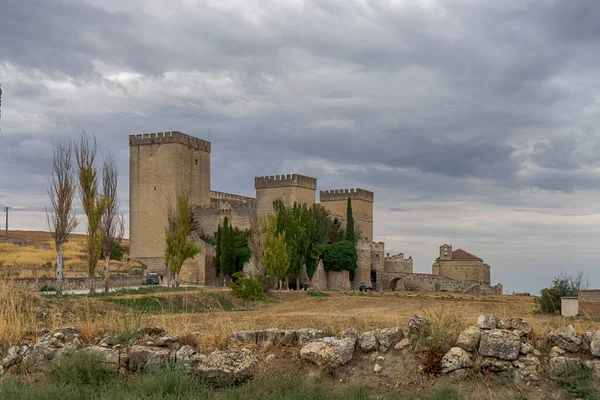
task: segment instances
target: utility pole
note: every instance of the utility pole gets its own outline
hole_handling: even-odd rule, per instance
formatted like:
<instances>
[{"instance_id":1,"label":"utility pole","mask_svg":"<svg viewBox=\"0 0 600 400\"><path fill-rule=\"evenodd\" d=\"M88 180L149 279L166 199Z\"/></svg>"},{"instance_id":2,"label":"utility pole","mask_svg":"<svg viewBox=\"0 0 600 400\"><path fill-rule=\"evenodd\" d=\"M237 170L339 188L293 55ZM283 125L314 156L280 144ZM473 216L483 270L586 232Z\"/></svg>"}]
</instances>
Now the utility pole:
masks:
<instances>
[{"instance_id":1,"label":"utility pole","mask_svg":"<svg viewBox=\"0 0 600 400\"><path fill-rule=\"evenodd\" d=\"M6 220L5 227L5 243L8 243L8 213L9 207L5 207Z\"/></svg>"}]
</instances>

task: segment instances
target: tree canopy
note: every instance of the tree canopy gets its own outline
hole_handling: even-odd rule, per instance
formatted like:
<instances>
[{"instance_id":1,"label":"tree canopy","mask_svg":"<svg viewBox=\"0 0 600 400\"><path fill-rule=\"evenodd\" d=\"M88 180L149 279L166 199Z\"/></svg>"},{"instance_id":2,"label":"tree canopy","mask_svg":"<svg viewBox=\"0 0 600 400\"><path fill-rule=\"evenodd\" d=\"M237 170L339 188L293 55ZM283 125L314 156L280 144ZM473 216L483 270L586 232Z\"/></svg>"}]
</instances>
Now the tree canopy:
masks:
<instances>
[{"instance_id":1,"label":"tree canopy","mask_svg":"<svg viewBox=\"0 0 600 400\"><path fill-rule=\"evenodd\" d=\"M303 266L306 266L307 273L310 279L316 270L319 258L324 246L327 242L328 234L331 222L329 217L329 213L324 209L315 205L309 207L305 204L294 203L293 207L286 207L281 200L276 200L274 204L276 215L276 229L278 233L285 233L286 246L290 263L288 273L288 277L295 279L299 278L302 272Z\"/></svg>"},{"instance_id":2,"label":"tree canopy","mask_svg":"<svg viewBox=\"0 0 600 400\"><path fill-rule=\"evenodd\" d=\"M287 276L289 265L289 254L286 245L286 232L277 233L278 218L277 214L273 217L268 217L266 224L266 231L264 235L264 239L262 259L266 274L277 277L280 281Z\"/></svg>"},{"instance_id":3,"label":"tree canopy","mask_svg":"<svg viewBox=\"0 0 600 400\"><path fill-rule=\"evenodd\" d=\"M323 253L323 264L325 269L331 271L338 271L347 270L352 273L355 271L357 262L357 255L355 245L348 241L342 241L337 243L329 244Z\"/></svg>"},{"instance_id":4,"label":"tree canopy","mask_svg":"<svg viewBox=\"0 0 600 400\"><path fill-rule=\"evenodd\" d=\"M184 263L187 259L195 256L199 251L198 247L190 240L190 236L194 229L194 222L192 209L189 200L189 195L186 194L178 196L175 210L169 206L168 215L168 225L166 229L165 263L170 267L169 273L175 278L176 287L179 283L178 278Z\"/></svg>"}]
</instances>

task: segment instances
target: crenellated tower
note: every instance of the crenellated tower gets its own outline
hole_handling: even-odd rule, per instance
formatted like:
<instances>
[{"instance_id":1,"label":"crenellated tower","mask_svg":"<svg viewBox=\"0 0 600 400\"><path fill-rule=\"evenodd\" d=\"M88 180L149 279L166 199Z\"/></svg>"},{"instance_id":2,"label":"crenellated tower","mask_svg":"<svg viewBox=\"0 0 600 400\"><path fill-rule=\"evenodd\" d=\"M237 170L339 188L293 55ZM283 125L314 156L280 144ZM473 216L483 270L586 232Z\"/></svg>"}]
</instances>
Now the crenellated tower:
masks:
<instances>
[{"instance_id":1,"label":"crenellated tower","mask_svg":"<svg viewBox=\"0 0 600 400\"><path fill-rule=\"evenodd\" d=\"M347 202L349 198L351 199L353 215L355 221L355 225L360 227L362 235L361 239L370 242L373 240L373 213L374 193L363 189L358 188L356 189L350 189L330 190L320 191L320 204L335 217L339 218L345 225L346 221L347 207Z\"/></svg>"},{"instance_id":2,"label":"crenellated tower","mask_svg":"<svg viewBox=\"0 0 600 400\"><path fill-rule=\"evenodd\" d=\"M178 195L185 193L190 195L191 206L207 206L211 204L210 181L210 161L211 143L174 130L173 132L148 133L129 136L130 162L130 255L141 260L153 270L161 267L165 243L165 228L167 224L167 211L169 205L175 206Z\"/></svg>"},{"instance_id":3,"label":"crenellated tower","mask_svg":"<svg viewBox=\"0 0 600 400\"><path fill-rule=\"evenodd\" d=\"M297 174L288 174L286 175L280 175L255 177L256 203L258 215L260 219L273 214L273 202L280 198L286 206L291 206L295 203L311 205L315 204L317 182L316 178L306 176Z\"/></svg>"}]
</instances>

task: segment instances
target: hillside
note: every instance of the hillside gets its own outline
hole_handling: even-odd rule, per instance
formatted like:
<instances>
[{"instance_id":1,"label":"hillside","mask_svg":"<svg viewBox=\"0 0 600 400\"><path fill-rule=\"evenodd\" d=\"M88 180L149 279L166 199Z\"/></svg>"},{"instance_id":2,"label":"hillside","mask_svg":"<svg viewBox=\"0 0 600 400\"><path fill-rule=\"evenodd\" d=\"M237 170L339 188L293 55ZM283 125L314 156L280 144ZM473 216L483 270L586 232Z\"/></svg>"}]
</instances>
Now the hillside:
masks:
<instances>
[{"instance_id":1,"label":"hillside","mask_svg":"<svg viewBox=\"0 0 600 400\"><path fill-rule=\"evenodd\" d=\"M50 232L9 230L9 243L0 242L0 261L5 269L10 270L11 275L23 278L36 277L54 277L54 265L56 261L56 249ZM65 277L87 277L87 272L85 249L86 235L78 234L72 234L69 241L64 247L65 271ZM110 265L111 274L139 274L140 263L134 260L128 261L128 253L129 239L123 239L122 244L125 250L124 261L111 260ZM99 265L97 272L101 269Z\"/></svg>"}]
</instances>

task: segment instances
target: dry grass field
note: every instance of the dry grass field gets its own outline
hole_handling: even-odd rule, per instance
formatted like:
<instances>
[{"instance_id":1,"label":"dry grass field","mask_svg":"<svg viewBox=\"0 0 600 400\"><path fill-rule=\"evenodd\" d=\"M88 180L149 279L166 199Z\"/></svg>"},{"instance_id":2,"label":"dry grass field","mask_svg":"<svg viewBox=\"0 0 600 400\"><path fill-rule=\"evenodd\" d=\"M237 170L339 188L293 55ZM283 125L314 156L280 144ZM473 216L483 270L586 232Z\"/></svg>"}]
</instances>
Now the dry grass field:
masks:
<instances>
[{"instance_id":1,"label":"dry grass field","mask_svg":"<svg viewBox=\"0 0 600 400\"><path fill-rule=\"evenodd\" d=\"M116 332L143 326L160 326L177 335L196 334L201 348L208 350L222 347L229 332L249 329L314 327L333 334L350 327L363 331L392 326L406 327L410 317L416 314L424 315L441 324L445 320L457 320L463 326L474 324L480 314L492 313L502 318L521 317L533 326L535 336L540 337L549 331L571 324L580 332L600 330L599 324L587 318L567 319L557 316L548 316L537 313L533 297L500 296L476 298L470 295L399 292L376 293L365 295L354 293L333 293L328 297L313 297L302 291L278 291L271 293L272 300L264 303L245 304L232 297L229 289L205 288L192 288L184 292L164 292L133 294L111 298L78 296L63 299L47 298L17 290L10 285L10 279L0 283L0 338L15 341L34 334L39 329L72 325L81 328L86 336L92 338L106 332Z\"/></svg>"},{"instance_id":2,"label":"dry grass field","mask_svg":"<svg viewBox=\"0 0 600 400\"><path fill-rule=\"evenodd\" d=\"M39 278L54 277L53 265L56 261L56 249L50 233L38 231L9 231L9 238L26 240L27 246L22 246L10 243L0 243L0 262L7 268L11 268L13 272L17 272L19 278ZM66 278L76 278L88 276L84 253L86 236L74 233L64 247L65 269L64 273ZM119 272L125 272L130 265L140 265L136 262L124 262L111 260L110 267L112 273ZM128 239L124 239L121 245L127 249L129 244Z\"/></svg>"},{"instance_id":3,"label":"dry grass field","mask_svg":"<svg viewBox=\"0 0 600 400\"><path fill-rule=\"evenodd\" d=\"M44 297L12 286L9 278L0 281L0 346L34 339L40 330L72 325L82 330L83 340L94 340L107 331L120 338L131 338L142 327L157 326L181 337L204 353L225 347L228 334L235 330L314 327L333 335L347 328L355 328L362 332L384 327L400 326L406 329L410 317L416 314L425 315L433 321L432 326L442 329L439 333L453 335L468 325L473 325L480 314L492 313L502 318L522 317L534 327L533 342L538 349L548 351L548 346L543 337L549 330L562 328L571 323L579 333L600 329L598 323L587 318L566 319L537 313L535 299L530 297L500 296L476 298L472 296L446 293L389 292L368 294L350 293L332 293L328 296L313 296L301 291L278 291L270 293L270 301L246 304L232 297L230 289L190 287L183 290L166 292L159 288L145 288L141 290L95 297L73 296L62 298ZM421 374L414 359L386 357L385 374L373 375L373 359L364 354L351 364L342 368L326 381L337 387L348 385L366 385L375 392L412 394L412 396L392 398L461 399L562 399L562 395L554 385L546 381L530 386L511 383L505 379L480 376L454 387L465 396L438 397L426 395L438 386L444 389L445 381ZM275 350L255 348L255 354L263 367L256 379L258 385L268 385L268 377L289 375L310 382L312 371L298 359L299 348L282 350L275 362L266 362L266 356ZM547 397L550 392L557 396Z\"/></svg>"}]
</instances>

